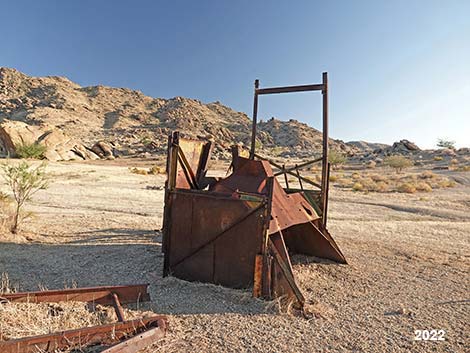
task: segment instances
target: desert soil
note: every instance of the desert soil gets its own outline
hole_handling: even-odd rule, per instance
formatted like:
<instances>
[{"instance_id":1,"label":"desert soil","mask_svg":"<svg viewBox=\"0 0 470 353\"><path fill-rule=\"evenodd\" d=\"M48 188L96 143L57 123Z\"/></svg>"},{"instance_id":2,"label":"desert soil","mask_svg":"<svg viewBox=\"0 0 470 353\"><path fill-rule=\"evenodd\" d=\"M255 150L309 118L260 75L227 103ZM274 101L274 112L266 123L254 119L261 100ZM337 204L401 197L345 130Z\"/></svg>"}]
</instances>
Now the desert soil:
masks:
<instances>
[{"instance_id":1,"label":"desert soil","mask_svg":"<svg viewBox=\"0 0 470 353\"><path fill-rule=\"evenodd\" d=\"M348 260L349 265L339 265L301 256L293 257L294 270L313 316L309 319L277 309L277 304L251 298L249 291L227 289L219 286L187 282L172 277L162 278L161 228L163 208L163 175L151 176L131 174L127 165L94 163L50 163L48 169L53 179L50 187L36 194L28 209L36 215L24 224L24 235L29 239L0 235L0 272L8 273L11 281L22 290L35 290L40 286L52 289L73 285L84 286L149 282L153 300L148 308L157 313L168 315L170 328L167 337L145 352L455 352L468 351L470 240L470 177L464 173L451 173L459 183L455 188L415 194L367 194L335 189L331 190L329 229ZM420 329L445 329L445 342L414 341L414 331Z\"/></svg>"}]
</instances>

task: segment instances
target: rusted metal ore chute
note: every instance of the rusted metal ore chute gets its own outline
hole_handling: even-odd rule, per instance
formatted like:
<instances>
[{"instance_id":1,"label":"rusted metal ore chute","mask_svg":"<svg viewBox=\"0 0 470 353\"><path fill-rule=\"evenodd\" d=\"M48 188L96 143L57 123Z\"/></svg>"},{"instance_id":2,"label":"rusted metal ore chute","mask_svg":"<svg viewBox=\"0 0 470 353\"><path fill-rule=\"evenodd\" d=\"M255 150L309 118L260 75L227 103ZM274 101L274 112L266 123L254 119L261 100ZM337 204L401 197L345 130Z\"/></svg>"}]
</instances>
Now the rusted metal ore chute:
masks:
<instances>
[{"instance_id":1,"label":"rusted metal ore chute","mask_svg":"<svg viewBox=\"0 0 470 353\"><path fill-rule=\"evenodd\" d=\"M171 275L188 280L215 283L234 288L247 288L252 286L254 296L272 299L283 296L296 298L301 307L305 301L295 281L289 254L301 253L346 264L344 256L326 228L328 191L328 151L327 74L323 73L323 84L269 88L259 88L259 81L255 81L255 92L251 151L248 158L242 157L242 152L236 147L232 147L232 173L224 178L211 178L206 175L212 144L208 141L194 141L180 138L178 131L169 136L163 232L164 275ZM258 155L255 150L256 138L258 95L307 91L321 90L323 94L323 156L290 168ZM322 161L322 182L318 184L300 175L300 168ZM287 174L298 178L301 189L288 188ZM282 187L276 177L283 175L287 186ZM271 166L280 170L274 174ZM317 189L306 189L308 185Z\"/></svg>"}]
</instances>

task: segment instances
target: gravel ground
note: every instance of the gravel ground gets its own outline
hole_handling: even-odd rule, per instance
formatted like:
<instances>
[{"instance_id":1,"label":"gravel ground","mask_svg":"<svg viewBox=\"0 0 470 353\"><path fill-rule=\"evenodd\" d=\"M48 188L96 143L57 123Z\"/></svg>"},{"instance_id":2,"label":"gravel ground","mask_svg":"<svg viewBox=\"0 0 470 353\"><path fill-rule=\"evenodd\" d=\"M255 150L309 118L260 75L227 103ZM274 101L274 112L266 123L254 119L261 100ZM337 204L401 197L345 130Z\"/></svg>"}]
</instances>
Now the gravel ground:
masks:
<instances>
[{"instance_id":1,"label":"gravel ground","mask_svg":"<svg viewBox=\"0 0 470 353\"><path fill-rule=\"evenodd\" d=\"M24 225L24 237L12 241L10 236L0 235L0 272L7 272L14 285L24 290L63 288L72 284L82 286L147 282L151 284L152 303L146 308L168 316L170 327L167 337L144 352L468 352L469 330L470 206L470 188L468 174L454 174L460 183L457 187L425 194L368 194L337 190L331 191L329 229L348 260L350 265L337 265L297 255L293 259L295 275L307 300L308 308L313 314L311 319L305 319L278 307L276 302L267 302L251 298L250 292L162 277L161 235L163 191L152 187L163 185L164 176L146 176L131 174L126 166L70 163L52 163L48 168L54 179L50 188L36 194L29 208L36 215ZM414 341L414 331L420 329L445 329L445 341Z\"/></svg>"}]
</instances>

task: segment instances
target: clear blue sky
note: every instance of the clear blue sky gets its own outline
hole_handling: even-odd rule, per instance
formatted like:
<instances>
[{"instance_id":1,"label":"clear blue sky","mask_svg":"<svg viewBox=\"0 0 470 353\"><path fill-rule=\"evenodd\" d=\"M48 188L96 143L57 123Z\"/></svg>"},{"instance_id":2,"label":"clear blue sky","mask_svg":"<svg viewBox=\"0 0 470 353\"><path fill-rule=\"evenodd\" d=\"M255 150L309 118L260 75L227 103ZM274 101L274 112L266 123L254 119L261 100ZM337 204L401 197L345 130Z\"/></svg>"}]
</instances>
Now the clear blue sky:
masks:
<instances>
[{"instance_id":1,"label":"clear blue sky","mask_svg":"<svg viewBox=\"0 0 470 353\"><path fill-rule=\"evenodd\" d=\"M470 1L398 1L239 1L189 1L97 1L81 0L43 1L0 0L0 66L13 67L30 75L63 75L82 85L100 84L137 89L153 97L186 96L208 102L217 100L251 116L253 81L259 77L262 86L320 83L322 71L328 71L330 76L331 136L345 140L362 140L391 143L404 137L416 142L422 147L432 147L440 136L457 141L460 146L470 146ZM260 117L295 118L320 128L320 108L321 98L319 92L263 97L260 102Z\"/></svg>"}]
</instances>

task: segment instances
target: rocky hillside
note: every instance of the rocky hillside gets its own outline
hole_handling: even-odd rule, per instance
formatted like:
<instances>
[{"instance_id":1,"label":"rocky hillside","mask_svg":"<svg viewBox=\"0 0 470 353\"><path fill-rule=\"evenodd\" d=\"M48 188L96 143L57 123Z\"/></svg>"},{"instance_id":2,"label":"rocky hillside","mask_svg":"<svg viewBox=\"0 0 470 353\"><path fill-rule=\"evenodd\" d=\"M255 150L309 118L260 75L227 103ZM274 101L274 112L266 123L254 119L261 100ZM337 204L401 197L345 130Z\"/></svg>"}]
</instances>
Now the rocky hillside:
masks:
<instances>
[{"instance_id":1,"label":"rocky hillside","mask_svg":"<svg viewBox=\"0 0 470 353\"><path fill-rule=\"evenodd\" d=\"M185 136L195 138L210 138L216 140L216 155L227 158L226 148L235 143L249 145L251 129L251 119L245 114L234 110L218 102L205 104L197 100L180 97L165 99L148 97L141 92L122 88L114 88L102 86L82 87L64 77L30 77L14 69L0 68L0 123L5 119L21 121L31 125L46 125L59 129L72 138L79 139L86 145L90 146L101 140L107 141L114 146L116 155L143 156L165 153L167 136L173 130L180 130ZM275 119L260 123L258 146L267 153L288 157L300 157L309 156L321 151L321 133L305 124L292 120L286 122ZM331 138L330 145L349 154L357 152L359 148Z\"/></svg>"}]
</instances>

